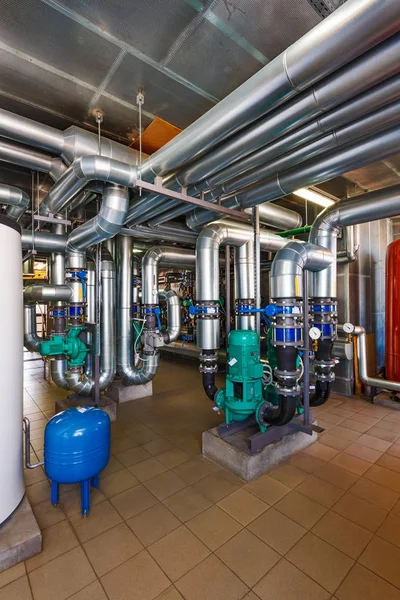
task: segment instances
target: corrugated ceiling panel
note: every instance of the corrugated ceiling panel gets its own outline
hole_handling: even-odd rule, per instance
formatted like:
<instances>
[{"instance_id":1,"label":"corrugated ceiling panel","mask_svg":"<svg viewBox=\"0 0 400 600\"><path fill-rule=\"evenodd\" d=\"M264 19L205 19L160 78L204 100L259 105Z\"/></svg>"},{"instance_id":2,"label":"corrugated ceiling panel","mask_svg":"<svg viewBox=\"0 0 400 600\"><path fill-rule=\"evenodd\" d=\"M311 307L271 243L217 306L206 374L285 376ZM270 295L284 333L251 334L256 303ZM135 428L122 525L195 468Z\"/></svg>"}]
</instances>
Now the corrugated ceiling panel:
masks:
<instances>
[{"instance_id":1,"label":"corrugated ceiling panel","mask_svg":"<svg viewBox=\"0 0 400 600\"><path fill-rule=\"evenodd\" d=\"M84 81L97 86L102 80L120 51L118 47L85 28L39 0L0 0L0 38L2 42L34 58L49 64Z\"/></svg>"},{"instance_id":2,"label":"corrugated ceiling panel","mask_svg":"<svg viewBox=\"0 0 400 600\"><path fill-rule=\"evenodd\" d=\"M0 90L41 106L69 116L74 119L79 120L86 118L87 108L93 92L74 83L62 77L58 76L0 49Z\"/></svg>"},{"instance_id":3,"label":"corrugated ceiling panel","mask_svg":"<svg viewBox=\"0 0 400 600\"><path fill-rule=\"evenodd\" d=\"M61 0L67 8L72 9L118 38L134 46L148 56L157 61L162 59L176 38L197 13L183 0Z\"/></svg>"},{"instance_id":4,"label":"corrugated ceiling panel","mask_svg":"<svg viewBox=\"0 0 400 600\"><path fill-rule=\"evenodd\" d=\"M184 43L168 65L172 70L219 99L223 98L261 68L262 64L208 21L203 21L196 30Z\"/></svg>"},{"instance_id":5,"label":"corrugated ceiling panel","mask_svg":"<svg viewBox=\"0 0 400 600\"><path fill-rule=\"evenodd\" d=\"M400 180L398 176L393 170L384 164L384 162L380 162L346 173L344 177L348 177L352 181L354 181L365 189L370 190L380 189L392 185L398 184Z\"/></svg>"},{"instance_id":6,"label":"corrugated ceiling panel","mask_svg":"<svg viewBox=\"0 0 400 600\"><path fill-rule=\"evenodd\" d=\"M145 96L144 109L153 114L162 118L180 128L184 128L213 106L211 102L171 79L161 72L131 55L127 55L107 87L108 92L132 104L136 102L136 96L139 89L143 89Z\"/></svg>"}]
</instances>

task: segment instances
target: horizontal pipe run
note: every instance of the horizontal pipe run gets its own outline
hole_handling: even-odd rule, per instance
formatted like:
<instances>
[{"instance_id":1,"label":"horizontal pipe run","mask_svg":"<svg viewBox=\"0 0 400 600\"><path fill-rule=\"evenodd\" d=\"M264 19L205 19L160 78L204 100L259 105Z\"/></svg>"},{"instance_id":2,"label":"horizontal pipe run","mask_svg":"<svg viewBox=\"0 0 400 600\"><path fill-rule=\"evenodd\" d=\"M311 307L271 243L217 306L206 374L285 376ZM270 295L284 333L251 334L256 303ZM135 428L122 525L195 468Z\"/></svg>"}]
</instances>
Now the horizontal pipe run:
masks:
<instances>
[{"instance_id":1,"label":"horizontal pipe run","mask_svg":"<svg viewBox=\"0 0 400 600\"><path fill-rule=\"evenodd\" d=\"M27 193L19 189L19 188L3 184L0 184L0 205L8 205L7 215L12 218L19 220L30 205L30 199Z\"/></svg>"},{"instance_id":2,"label":"horizontal pipe run","mask_svg":"<svg viewBox=\"0 0 400 600\"><path fill-rule=\"evenodd\" d=\"M73 293L72 288L68 285L30 285L24 288L24 303L33 303L37 302L42 303L49 302L62 301L67 302L71 300Z\"/></svg>"},{"instance_id":3,"label":"horizontal pipe run","mask_svg":"<svg viewBox=\"0 0 400 600\"><path fill-rule=\"evenodd\" d=\"M367 366L366 333L364 328L360 326L355 326L353 334L357 337L357 344L358 362L359 376L362 382L366 385L381 389L397 392L400 392L400 382L387 380L375 377L369 377L367 370Z\"/></svg>"},{"instance_id":4,"label":"horizontal pipe run","mask_svg":"<svg viewBox=\"0 0 400 600\"><path fill-rule=\"evenodd\" d=\"M0 139L0 161L17 165L29 169L45 173L49 173L53 181L57 181L67 167L60 158L56 158L39 150L37 150L2 139Z\"/></svg>"},{"instance_id":5,"label":"horizontal pipe run","mask_svg":"<svg viewBox=\"0 0 400 600\"><path fill-rule=\"evenodd\" d=\"M21 234L22 244L22 248L25 250L32 250L34 249L40 252L47 253L57 252L58 253L65 253L68 237L68 236L48 232L38 231L32 232L31 230L23 229Z\"/></svg>"}]
</instances>

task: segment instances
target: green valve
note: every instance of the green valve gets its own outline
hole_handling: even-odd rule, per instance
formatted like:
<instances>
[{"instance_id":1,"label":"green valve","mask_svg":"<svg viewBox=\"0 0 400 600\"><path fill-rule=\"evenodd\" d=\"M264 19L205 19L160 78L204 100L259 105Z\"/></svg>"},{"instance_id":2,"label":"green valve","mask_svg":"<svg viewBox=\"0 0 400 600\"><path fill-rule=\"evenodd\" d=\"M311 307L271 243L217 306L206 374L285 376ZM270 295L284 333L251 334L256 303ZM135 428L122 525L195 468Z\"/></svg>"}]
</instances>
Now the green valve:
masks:
<instances>
[{"instance_id":1,"label":"green valve","mask_svg":"<svg viewBox=\"0 0 400 600\"><path fill-rule=\"evenodd\" d=\"M39 351L41 355L46 357L62 355L67 356L69 366L74 367L80 367L84 365L85 360L88 350L87 346L79 337L81 332L87 328L84 326L71 326L68 330L66 336L58 335L52 335L51 338L40 343L39 347Z\"/></svg>"}]
</instances>

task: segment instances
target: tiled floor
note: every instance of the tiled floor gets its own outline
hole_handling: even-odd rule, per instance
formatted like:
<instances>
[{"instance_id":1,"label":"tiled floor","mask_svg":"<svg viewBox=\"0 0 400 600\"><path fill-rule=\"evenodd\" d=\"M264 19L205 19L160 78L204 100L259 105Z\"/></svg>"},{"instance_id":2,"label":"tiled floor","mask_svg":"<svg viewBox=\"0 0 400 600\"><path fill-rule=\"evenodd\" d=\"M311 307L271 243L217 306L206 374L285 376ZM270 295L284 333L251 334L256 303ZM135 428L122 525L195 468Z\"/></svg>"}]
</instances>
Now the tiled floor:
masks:
<instances>
[{"instance_id":1,"label":"tiled floor","mask_svg":"<svg viewBox=\"0 0 400 600\"><path fill-rule=\"evenodd\" d=\"M92 493L92 514L84 520L79 513L79 488L64 485L58 509L49 505L49 485L41 469L26 473L27 492L43 533L43 553L0 574L0 600L245 600L400 600L400 412L373 406L359 399L333 396L326 405L313 411L324 431L318 442L250 485L201 457L200 448L201 432L220 422L222 416L215 413L201 390L197 365L162 361L155 383L153 397L122 405L112 435L112 459L101 477L100 489ZM29 362L25 377L25 413L32 419L32 446L41 459L45 420L53 414L54 398L65 393L43 382L42 371Z\"/></svg>"}]
</instances>

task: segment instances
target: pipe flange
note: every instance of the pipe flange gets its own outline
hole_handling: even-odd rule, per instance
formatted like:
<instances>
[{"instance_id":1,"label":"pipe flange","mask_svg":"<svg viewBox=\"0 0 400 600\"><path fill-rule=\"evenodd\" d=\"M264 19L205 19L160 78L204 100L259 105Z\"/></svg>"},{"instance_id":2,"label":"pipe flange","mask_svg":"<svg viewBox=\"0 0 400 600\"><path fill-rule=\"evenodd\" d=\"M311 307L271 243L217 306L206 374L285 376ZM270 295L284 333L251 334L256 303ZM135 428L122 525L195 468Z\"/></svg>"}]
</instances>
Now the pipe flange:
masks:
<instances>
[{"instance_id":1,"label":"pipe flange","mask_svg":"<svg viewBox=\"0 0 400 600\"><path fill-rule=\"evenodd\" d=\"M314 377L316 380L330 383L334 381L335 381L335 373L332 371L328 372L330 373L316 373L315 372Z\"/></svg>"},{"instance_id":2,"label":"pipe flange","mask_svg":"<svg viewBox=\"0 0 400 600\"><path fill-rule=\"evenodd\" d=\"M217 373L218 371L218 366L217 364L211 365L204 365L200 364L199 367L199 372L202 373Z\"/></svg>"},{"instance_id":3,"label":"pipe flange","mask_svg":"<svg viewBox=\"0 0 400 600\"><path fill-rule=\"evenodd\" d=\"M280 370L276 368L275 367L274 372L276 376L277 377L282 380L293 379L298 379L301 373L301 369L297 369L293 371Z\"/></svg>"},{"instance_id":4,"label":"pipe flange","mask_svg":"<svg viewBox=\"0 0 400 600\"><path fill-rule=\"evenodd\" d=\"M199 357L200 361L205 362L213 362L218 360L218 356L217 353L211 354L206 354L200 353Z\"/></svg>"},{"instance_id":5,"label":"pipe flange","mask_svg":"<svg viewBox=\"0 0 400 600\"><path fill-rule=\"evenodd\" d=\"M297 385L290 388L286 387L281 387L278 385L280 384L276 385L276 388L278 395L287 396L296 396L300 395L300 387Z\"/></svg>"},{"instance_id":6,"label":"pipe flange","mask_svg":"<svg viewBox=\"0 0 400 600\"><path fill-rule=\"evenodd\" d=\"M334 368L337 363L336 359L324 360L320 360L314 359L313 362L314 367L317 368L326 369L330 369Z\"/></svg>"}]
</instances>

